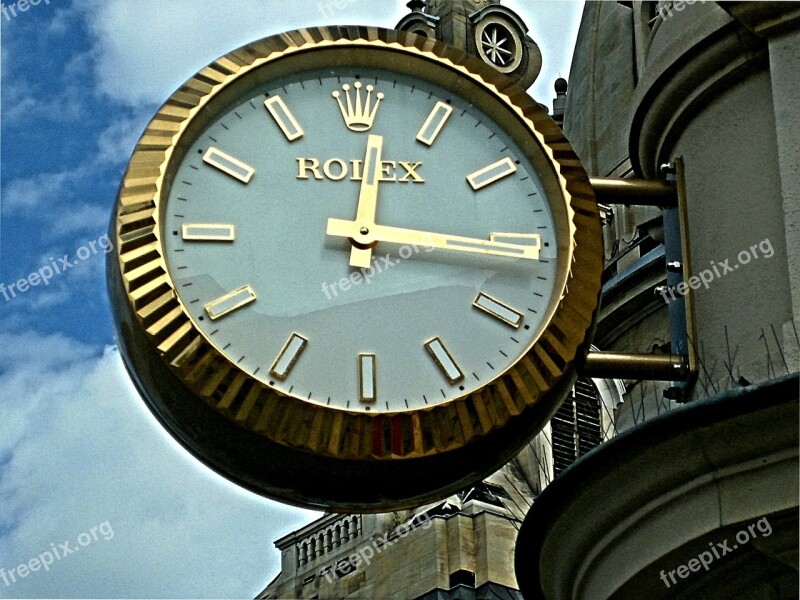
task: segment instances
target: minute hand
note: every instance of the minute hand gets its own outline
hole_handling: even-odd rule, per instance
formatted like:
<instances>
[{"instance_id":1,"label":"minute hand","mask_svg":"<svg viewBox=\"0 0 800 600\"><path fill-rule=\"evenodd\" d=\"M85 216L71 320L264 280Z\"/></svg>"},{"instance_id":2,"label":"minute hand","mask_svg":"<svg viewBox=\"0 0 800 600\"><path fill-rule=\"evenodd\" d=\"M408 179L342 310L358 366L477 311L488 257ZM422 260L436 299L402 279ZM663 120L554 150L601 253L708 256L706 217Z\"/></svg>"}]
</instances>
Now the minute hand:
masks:
<instances>
[{"instance_id":1,"label":"minute hand","mask_svg":"<svg viewBox=\"0 0 800 600\"><path fill-rule=\"evenodd\" d=\"M359 244L369 245L378 242L423 246L462 252L538 260L540 251L540 239L539 235L505 234L490 234L490 240L408 229L374 224L367 225L356 222L330 218L327 225L327 235L350 238ZM529 244L517 244L493 241L497 238L522 238L523 236Z\"/></svg>"},{"instance_id":2,"label":"minute hand","mask_svg":"<svg viewBox=\"0 0 800 600\"><path fill-rule=\"evenodd\" d=\"M379 182L381 174L381 159L384 141L384 137L377 135L369 135L364 163L364 172L360 189L357 210L357 220L368 223L374 223L376 215ZM350 266L365 268L369 267L372 259L372 248L367 248L351 247Z\"/></svg>"}]
</instances>

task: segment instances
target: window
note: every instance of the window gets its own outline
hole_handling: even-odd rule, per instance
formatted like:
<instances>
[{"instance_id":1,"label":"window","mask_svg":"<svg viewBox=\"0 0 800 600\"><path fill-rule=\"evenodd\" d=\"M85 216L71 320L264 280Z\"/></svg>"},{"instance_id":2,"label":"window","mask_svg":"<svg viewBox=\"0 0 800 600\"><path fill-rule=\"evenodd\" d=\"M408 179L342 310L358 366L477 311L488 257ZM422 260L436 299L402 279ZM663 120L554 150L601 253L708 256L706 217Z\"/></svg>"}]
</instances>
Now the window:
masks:
<instances>
[{"instance_id":1,"label":"window","mask_svg":"<svg viewBox=\"0 0 800 600\"><path fill-rule=\"evenodd\" d=\"M491 16L479 22L475 29L475 42L479 55L482 60L502 73L508 74L512 73L520 66L523 56L523 42L515 27L503 18Z\"/></svg>"},{"instance_id":2,"label":"window","mask_svg":"<svg viewBox=\"0 0 800 600\"><path fill-rule=\"evenodd\" d=\"M477 500L492 505L500 507L504 507L503 499L510 500L510 497L505 489L500 486L486 482L480 482L463 493L462 501L465 503L471 500Z\"/></svg>"},{"instance_id":3,"label":"window","mask_svg":"<svg viewBox=\"0 0 800 600\"><path fill-rule=\"evenodd\" d=\"M450 589L458 585L462 585L473 588L475 587L475 573L469 570L461 569L450 574L449 583Z\"/></svg>"},{"instance_id":4,"label":"window","mask_svg":"<svg viewBox=\"0 0 800 600\"><path fill-rule=\"evenodd\" d=\"M602 442L602 431L600 405L600 399L596 388L590 379L578 379L572 393L565 400L551 420L553 451L554 472L556 476L579 458L587 453Z\"/></svg>"}]
</instances>

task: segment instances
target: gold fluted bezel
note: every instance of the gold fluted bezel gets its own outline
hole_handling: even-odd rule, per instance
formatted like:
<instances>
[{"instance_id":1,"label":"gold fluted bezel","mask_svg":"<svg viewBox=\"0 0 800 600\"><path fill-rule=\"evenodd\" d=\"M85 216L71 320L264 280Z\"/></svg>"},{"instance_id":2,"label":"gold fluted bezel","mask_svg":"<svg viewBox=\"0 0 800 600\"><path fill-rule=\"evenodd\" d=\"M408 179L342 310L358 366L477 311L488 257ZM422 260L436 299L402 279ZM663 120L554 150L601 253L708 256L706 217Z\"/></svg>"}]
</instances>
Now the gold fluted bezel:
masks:
<instances>
[{"instance_id":1,"label":"gold fluted bezel","mask_svg":"<svg viewBox=\"0 0 800 600\"><path fill-rule=\"evenodd\" d=\"M114 227L120 272L130 308L148 341L171 370L201 401L230 421L286 447L337 458L356 460L391 460L431 456L467 446L476 439L502 429L531 408L546 416L554 412L558 401L552 392L574 375L575 365L585 357L598 306L603 254L599 216L592 189L578 159L561 131L544 110L513 82L463 52L434 40L399 31L368 27L320 27L294 31L260 40L223 56L199 72L170 97L145 130L130 161L119 194ZM560 223L560 299L551 308L548 323L528 352L496 379L472 393L429 408L388 413L364 413L322 406L275 390L240 369L203 334L176 293L166 261L160 222L171 179L186 149L216 112L236 99L236 88L249 76L268 81L296 71L349 61L362 67L372 66L419 75L430 69L451 73L457 94L487 94L508 109L497 116L499 124L526 137L531 146L523 149L540 169L551 169L558 183L557 198L550 198Z\"/></svg>"}]
</instances>

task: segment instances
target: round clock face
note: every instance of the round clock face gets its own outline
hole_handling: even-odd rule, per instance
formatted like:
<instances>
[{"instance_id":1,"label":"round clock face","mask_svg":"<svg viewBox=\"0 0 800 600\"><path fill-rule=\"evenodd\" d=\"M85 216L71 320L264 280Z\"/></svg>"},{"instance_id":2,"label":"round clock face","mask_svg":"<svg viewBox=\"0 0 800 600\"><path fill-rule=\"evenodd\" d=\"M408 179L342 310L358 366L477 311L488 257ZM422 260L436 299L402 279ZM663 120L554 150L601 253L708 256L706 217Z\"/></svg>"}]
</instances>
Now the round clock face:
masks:
<instances>
[{"instance_id":1,"label":"round clock face","mask_svg":"<svg viewBox=\"0 0 800 600\"><path fill-rule=\"evenodd\" d=\"M344 67L296 73L251 91L221 114L194 140L177 170L164 210L164 239L167 263L178 294L197 326L230 361L263 383L302 400L336 408L365 411L403 411L441 404L485 386L525 354L542 330L559 283L557 248L569 244L569 232L559 232L541 177L515 141L494 119L457 93L412 76L380 69Z\"/></svg>"},{"instance_id":2,"label":"round clock face","mask_svg":"<svg viewBox=\"0 0 800 600\"><path fill-rule=\"evenodd\" d=\"M116 253L109 263L109 284L121 353L147 405L177 440L215 470L258 493L302 506L345 511L391 510L440 498L484 477L508 460L544 425L574 381L575 369L587 350L598 302L603 253L597 208L586 176L558 127L522 89L478 60L444 44L402 32L372 28L311 28L260 40L218 59L181 87L162 107L141 138L123 180L112 227Z\"/></svg>"}]
</instances>

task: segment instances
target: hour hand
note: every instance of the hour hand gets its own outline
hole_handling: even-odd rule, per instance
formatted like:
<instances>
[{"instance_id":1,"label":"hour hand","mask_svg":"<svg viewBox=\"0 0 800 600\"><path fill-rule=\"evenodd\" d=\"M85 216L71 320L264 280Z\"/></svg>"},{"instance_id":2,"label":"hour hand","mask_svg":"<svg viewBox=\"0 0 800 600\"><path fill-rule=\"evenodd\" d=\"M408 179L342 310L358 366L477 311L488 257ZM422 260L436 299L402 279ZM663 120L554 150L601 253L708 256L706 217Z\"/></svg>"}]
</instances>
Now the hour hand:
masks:
<instances>
[{"instance_id":1,"label":"hour hand","mask_svg":"<svg viewBox=\"0 0 800 600\"><path fill-rule=\"evenodd\" d=\"M372 223L329 218L327 226L327 234L336 237L345 237L351 240L356 247L371 247L380 242L421 246L455 251L536 260L540 259L541 237L537 234L491 233L488 240L379 225ZM513 243L497 241L505 239L524 240L524 243Z\"/></svg>"}]
</instances>

